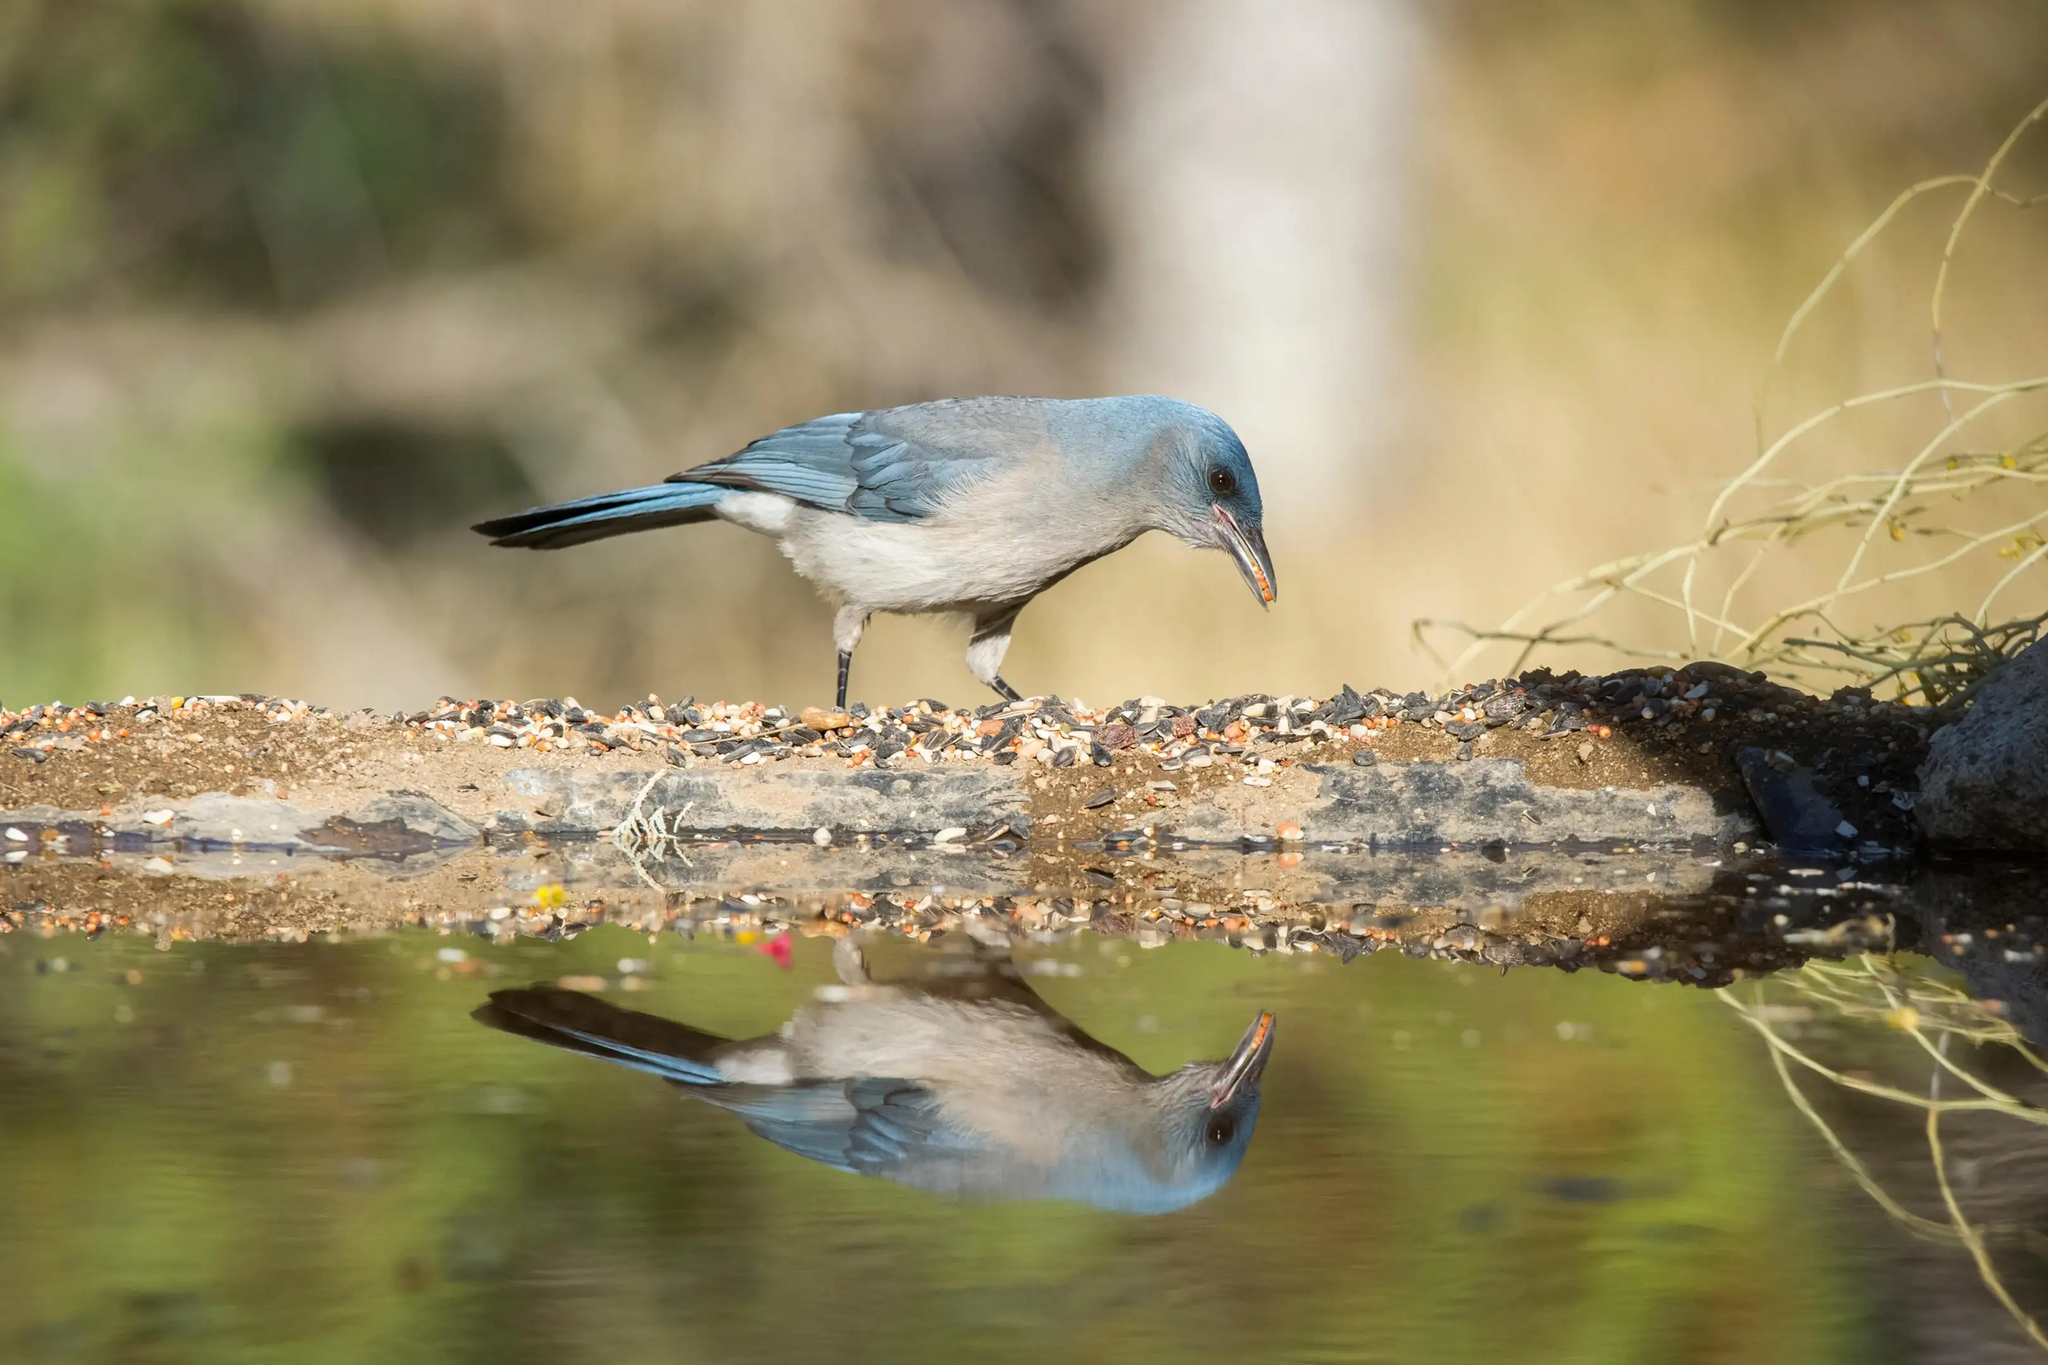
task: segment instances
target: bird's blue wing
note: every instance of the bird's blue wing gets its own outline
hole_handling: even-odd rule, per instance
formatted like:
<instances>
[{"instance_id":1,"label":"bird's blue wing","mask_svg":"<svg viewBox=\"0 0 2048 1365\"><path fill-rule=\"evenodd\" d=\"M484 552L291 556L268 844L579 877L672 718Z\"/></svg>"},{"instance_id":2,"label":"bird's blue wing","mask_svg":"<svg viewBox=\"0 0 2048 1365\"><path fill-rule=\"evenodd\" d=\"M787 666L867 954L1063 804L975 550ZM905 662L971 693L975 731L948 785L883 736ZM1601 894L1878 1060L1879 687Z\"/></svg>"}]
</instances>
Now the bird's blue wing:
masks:
<instances>
[{"instance_id":1,"label":"bird's blue wing","mask_svg":"<svg viewBox=\"0 0 2048 1365\"><path fill-rule=\"evenodd\" d=\"M958 1155L971 1150L969 1138L944 1121L935 1095L915 1083L891 1078L865 1077L847 1081L818 1081L783 1087L734 1086L702 1097L741 1116L751 1131L801 1156L849 1173L880 1174L904 1163L937 1156Z\"/></svg>"},{"instance_id":2,"label":"bird's blue wing","mask_svg":"<svg viewBox=\"0 0 2048 1365\"><path fill-rule=\"evenodd\" d=\"M787 428L758 440L726 458L673 475L668 482L708 484L778 493L807 505L880 522L911 522L932 514L959 488L985 478L1030 442L1033 424L991 421L982 408L996 400L955 400L866 413L839 413Z\"/></svg>"}]
</instances>

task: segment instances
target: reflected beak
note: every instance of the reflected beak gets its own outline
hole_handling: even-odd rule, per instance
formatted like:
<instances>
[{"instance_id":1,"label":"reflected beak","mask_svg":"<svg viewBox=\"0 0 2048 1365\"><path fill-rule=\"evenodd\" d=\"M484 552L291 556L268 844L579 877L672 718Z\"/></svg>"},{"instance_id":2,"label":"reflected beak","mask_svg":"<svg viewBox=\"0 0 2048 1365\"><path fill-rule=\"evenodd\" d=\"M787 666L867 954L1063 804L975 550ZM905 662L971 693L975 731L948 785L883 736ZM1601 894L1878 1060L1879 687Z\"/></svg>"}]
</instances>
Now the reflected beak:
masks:
<instances>
[{"instance_id":1,"label":"reflected beak","mask_svg":"<svg viewBox=\"0 0 2048 1365\"><path fill-rule=\"evenodd\" d=\"M1247 532L1229 511L1216 504L1212 507L1214 523L1218 529L1224 547L1230 551L1247 584L1264 605L1276 601L1273 567L1261 531L1255 528Z\"/></svg>"},{"instance_id":2,"label":"reflected beak","mask_svg":"<svg viewBox=\"0 0 2048 1365\"><path fill-rule=\"evenodd\" d=\"M1261 1012L1247 1030L1210 1086L1210 1109L1215 1110L1229 1103L1245 1085L1257 1083L1272 1050L1275 1016L1270 1012Z\"/></svg>"}]
</instances>

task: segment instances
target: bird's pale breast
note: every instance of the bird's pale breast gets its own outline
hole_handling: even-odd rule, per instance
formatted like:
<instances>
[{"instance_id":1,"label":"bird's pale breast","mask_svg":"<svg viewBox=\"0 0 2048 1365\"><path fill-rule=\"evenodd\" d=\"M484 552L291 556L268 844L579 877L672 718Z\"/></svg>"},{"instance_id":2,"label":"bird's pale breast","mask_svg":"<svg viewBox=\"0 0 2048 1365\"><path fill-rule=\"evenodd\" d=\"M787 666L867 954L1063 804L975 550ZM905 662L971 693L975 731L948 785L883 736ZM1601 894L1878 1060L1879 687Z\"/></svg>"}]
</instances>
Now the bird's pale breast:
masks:
<instances>
[{"instance_id":1,"label":"bird's pale breast","mask_svg":"<svg viewBox=\"0 0 2048 1365\"><path fill-rule=\"evenodd\" d=\"M937 514L907 523L877 523L846 515L798 508L780 542L796 571L841 602L883 611L915 612L975 609L979 606L1023 602L1080 565L1124 546L1146 529L1118 510L1096 502L1055 506L1021 478L1001 478L953 502Z\"/></svg>"}]
</instances>

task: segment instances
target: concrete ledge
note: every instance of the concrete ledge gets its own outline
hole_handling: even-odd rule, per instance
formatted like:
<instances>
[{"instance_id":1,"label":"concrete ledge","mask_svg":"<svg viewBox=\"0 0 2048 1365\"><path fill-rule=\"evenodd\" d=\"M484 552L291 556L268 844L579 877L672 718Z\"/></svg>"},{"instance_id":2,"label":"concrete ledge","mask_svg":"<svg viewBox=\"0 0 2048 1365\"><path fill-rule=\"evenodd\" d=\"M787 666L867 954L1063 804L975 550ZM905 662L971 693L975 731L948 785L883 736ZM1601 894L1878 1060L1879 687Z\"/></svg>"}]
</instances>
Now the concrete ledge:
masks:
<instances>
[{"instance_id":1,"label":"concrete ledge","mask_svg":"<svg viewBox=\"0 0 2048 1365\"><path fill-rule=\"evenodd\" d=\"M1270 833L1283 816L1299 824L1309 838L1368 847L1402 848L1503 843L1527 846L1721 844L1760 837L1761 828L1749 808L1698 788L1664 784L1640 788L1605 787L1591 790L1539 786L1531 781L1521 760L1476 759L1463 762L1380 762L1368 767L1305 763L1269 792L1249 794L1240 786L1206 794L1172 824L1174 835L1192 841L1229 840Z\"/></svg>"},{"instance_id":2,"label":"concrete ledge","mask_svg":"<svg viewBox=\"0 0 2048 1365\"><path fill-rule=\"evenodd\" d=\"M15 903L91 885L94 904L140 907L172 886L211 886L237 906L256 898L232 885L282 877L323 908L289 923L339 922L353 911L466 914L481 899L512 912L550 898L610 904L622 895L931 899L1043 897L1096 907L1157 902L1165 915L1220 921L1253 907L1279 916L1333 906L1436 906L1467 914L1516 913L1542 897L1582 897L1640 885L1687 894L1791 820L1805 833L1801 856L1868 861L1908 850L1915 832L1908 794L1931 721L1911 708L1803 696L1738 671L1702 665L1592 678L1539 672L1440 696L1346 691L1325 700L1254 696L1184 708L1149 698L1089 711L1049 698L963 711L928 703L833 716L753 705L644 702L601 716L566 702L452 702L400 717L336 713L262 697L170 698L0 714L0 874Z\"/></svg>"},{"instance_id":3,"label":"concrete ledge","mask_svg":"<svg viewBox=\"0 0 2048 1365\"><path fill-rule=\"evenodd\" d=\"M893 770L795 767L614 770L515 769L504 778L508 792L531 807L531 818L512 810L501 817L500 827L530 828L545 836L607 834L639 803L646 809L667 812L669 826L692 831L792 831L807 834L820 829L841 833L932 832L955 827L977 827L1026 812L1026 792L1010 768L986 767Z\"/></svg>"}]
</instances>

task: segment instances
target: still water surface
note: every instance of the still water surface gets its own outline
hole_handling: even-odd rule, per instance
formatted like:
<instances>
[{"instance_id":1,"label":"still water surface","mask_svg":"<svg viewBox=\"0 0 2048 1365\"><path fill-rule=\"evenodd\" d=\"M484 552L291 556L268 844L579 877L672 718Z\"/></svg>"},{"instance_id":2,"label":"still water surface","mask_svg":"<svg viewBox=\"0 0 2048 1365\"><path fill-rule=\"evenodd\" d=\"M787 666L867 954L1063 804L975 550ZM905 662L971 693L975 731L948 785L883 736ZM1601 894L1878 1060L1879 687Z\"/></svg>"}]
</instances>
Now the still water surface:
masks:
<instances>
[{"instance_id":1,"label":"still water surface","mask_svg":"<svg viewBox=\"0 0 2048 1365\"><path fill-rule=\"evenodd\" d=\"M2043 1359L2017 1314L2048 1307L2048 1159L2038 1108L2048 1080L2017 1033L1924 958L1850 957L1715 991L1606 975L1374 955L1355 960L1077 935L992 951L962 937L733 940L598 927L568 942L503 942L418 931L289 946L9 935L0 942L0 1231L13 1254L0 1307L0 1359L52 1361L1879 1361ZM580 995L512 994L542 982Z\"/></svg>"}]
</instances>

